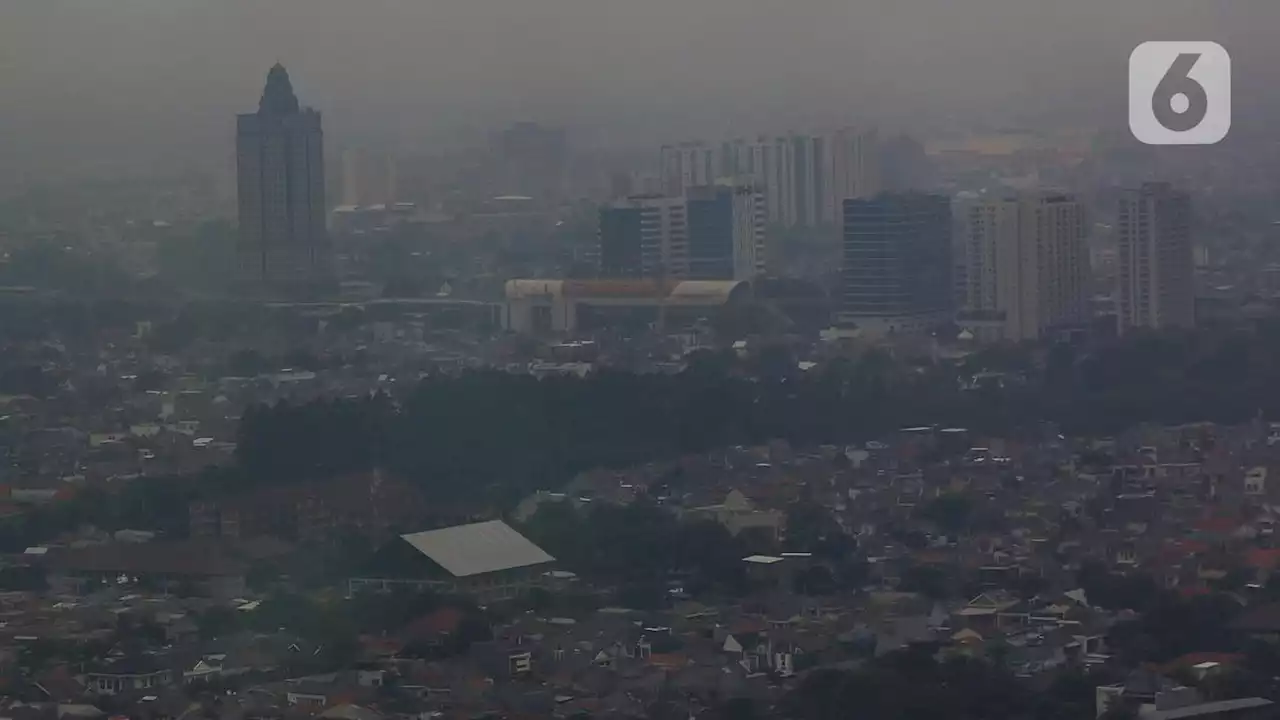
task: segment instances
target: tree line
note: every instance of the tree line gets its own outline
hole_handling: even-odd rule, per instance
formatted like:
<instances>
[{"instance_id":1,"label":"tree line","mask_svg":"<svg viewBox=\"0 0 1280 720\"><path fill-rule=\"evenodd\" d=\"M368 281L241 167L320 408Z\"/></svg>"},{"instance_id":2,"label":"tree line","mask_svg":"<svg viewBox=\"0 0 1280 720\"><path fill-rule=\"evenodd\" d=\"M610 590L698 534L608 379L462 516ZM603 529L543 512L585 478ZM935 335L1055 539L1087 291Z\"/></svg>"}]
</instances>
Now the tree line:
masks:
<instances>
[{"instance_id":1,"label":"tree line","mask_svg":"<svg viewBox=\"0 0 1280 720\"><path fill-rule=\"evenodd\" d=\"M1086 352L1064 345L1039 353L1021 351L976 355L957 365L910 366L875 350L855 359L837 359L805 373L777 360L746 367L719 353L698 355L679 375L639 374L603 369L587 377L538 378L490 370L427 377L398 404L383 396L251 408L243 417L237 442L240 471L256 483L302 481L379 466L417 483L433 500L511 501L535 489L559 488L577 472L599 467L619 467L737 444L756 444L780 437L799 447L873 439L910 425L951 425L1015 436L1052 421L1068 433L1107 435L1141 422L1243 421L1258 415L1280 417L1280 331L1273 327L1250 333L1209 331L1144 335ZM970 383L977 372L1001 372L1001 383Z\"/></svg>"}]
</instances>

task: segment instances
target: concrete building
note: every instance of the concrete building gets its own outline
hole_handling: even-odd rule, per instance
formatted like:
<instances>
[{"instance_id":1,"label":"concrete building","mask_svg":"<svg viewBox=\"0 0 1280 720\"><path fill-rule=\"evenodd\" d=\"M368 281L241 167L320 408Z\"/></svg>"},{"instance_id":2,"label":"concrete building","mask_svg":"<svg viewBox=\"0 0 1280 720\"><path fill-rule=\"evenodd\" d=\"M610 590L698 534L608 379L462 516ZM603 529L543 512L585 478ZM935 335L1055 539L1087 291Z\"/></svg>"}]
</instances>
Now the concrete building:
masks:
<instances>
[{"instance_id":1,"label":"concrete building","mask_svg":"<svg viewBox=\"0 0 1280 720\"><path fill-rule=\"evenodd\" d=\"M687 191L688 250L688 278L699 280L750 280L764 273L766 264L765 231L765 204L763 196L751 186L737 185L716 185L692 188Z\"/></svg>"},{"instance_id":2,"label":"concrete building","mask_svg":"<svg viewBox=\"0 0 1280 720\"><path fill-rule=\"evenodd\" d=\"M1122 334L1140 328L1190 327L1194 325L1193 244L1190 237L1191 205L1189 194L1174 189L1167 183L1146 183L1139 188L1126 190L1120 200L1117 221L1117 281L1116 300L1118 331Z\"/></svg>"},{"instance_id":3,"label":"concrete building","mask_svg":"<svg viewBox=\"0 0 1280 720\"><path fill-rule=\"evenodd\" d=\"M661 187L664 194L671 197L683 197L689 188L713 184L720 176L717 153L714 148L698 142L686 142L678 144L665 145L660 149L659 168Z\"/></svg>"},{"instance_id":4,"label":"concrete building","mask_svg":"<svg viewBox=\"0 0 1280 720\"><path fill-rule=\"evenodd\" d=\"M791 165L794 173L790 188L793 196L787 204L792 210L790 216L784 216L783 225L813 227L821 223L824 200L829 194L829 179L825 170L828 163L828 145L826 137L819 135L794 135L787 140L791 154Z\"/></svg>"},{"instance_id":5,"label":"concrete building","mask_svg":"<svg viewBox=\"0 0 1280 720\"><path fill-rule=\"evenodd\" d=\"M505 302L501 312L503 328L528 335L566 334L606 327L617 328L627 327L664 329L694 325L698 320L712 315L724 305L750 302L752 295L751 284L738 281L683 281L658 279L577 281L521 279L507 281L505 288Z\"/></svg>"},{"instance_id":6,"label":"concrete building","mask_svg":"<svg viewBox=\"0 0 1280 720\"><path fill-rule=\"evenodd\" d=\"M326 229L326 212L323 138L320 113L300 106L285 68L278 64L270 70L257 112L237 116L237 168L239 220L238 267L242 281L256 290L271 294L309 294L324 290L333 284L333 253Z\"/></svg>"},{"instance_id":7,"label":"concrete building","mask_svg":"<svg viewBox=\"0 0 1280 720\"><path fill-rule=\"evenodd\" d=\"M682 197L645 195L631 197L611 203L600 210L599 231L599 270L601 277L612 278L667 277L684 278L689 273L688 233L686 203Z\"/></svg>"},{"instance_id":8,"label":"concrete building","mask_svg":"<svg viewBox=\"0 0 1280 720\"><path fill-rule=\"evenodd\" d=\"M917 193L883 193L871 199L844 200L841 306L838 315L839 325L854 327L867 336L914 334L928 331L932 326L950 319L953 299L951 247L952 221L949 197Z\"/></svg>"},{"instance_id":9,"label":"concrete building","mask_svg":"<svg viewBox=\"0 0 1280 720\"><path fill-rule=\"evenodd\" d=\"M1072 195L1052 192L1027 192L973 202L964 211L965 287L964 310L959 322L963 327L966 315L998 323L998 336L983 339L1017 341L1036 339L1052 328L1081 325L1087 318L1088 253L1085 244L1086 222L1084 208Z\"/></svg>"},{"instance_id":10,"label":"concrete building","mask_svg":"<svg viewBox=\"0 0 1280 720\"><path fill-rule=\"evenodd\" d=\"M877 132L873 129L844 128L828 135L825 145L826 151L823 161L823 172L826 179L826 191L823 195L820 215L822 223L834 225L842 222L843 204L844 199L873 197L882 190L880 178L880 145Z\"/></svg>"},{"instance_id":11,"label":"concrete building","mask_svg":"<svg viewBox=\"0 0 1280 720\"><path fill-rule=\"evenodd\" d=\"M769 223L790 227L799 226L834 225L841 222L842 204L845 199L871 197L880 191L878 136L874 130L845 128L829 133L762 136L754 140L732 140L721 145L718 167L722 177L749 179L763 194Z\"/></svg>"},{"instance_id":12,"label":"concrete building","mask_svg":"<svg viewBox=\"0 0 1280 720\"><path fill-rule=\"evenodd\" d=\"M764 195L767 223L788 226L796 224L797 206L795 187L796 174L794 148L786 137L761 137L745 145L736 151L738 162L735 174L751 178Z\"/></svg>"},{"instance_id":13,"label":"concrete building","mask_svg":"<svg viewBox=\"0 0 1280 720\"><path fill-rule=\"evenodd\" d=\"M94 695L113 695L135 693L158 693L160 689L174 684L175 671L171 668L166 667L162 659L153 655L137 654L128 656L111 658L95 662L83 669L84 687L87 692Z\"/></svg>"}]
</instances>

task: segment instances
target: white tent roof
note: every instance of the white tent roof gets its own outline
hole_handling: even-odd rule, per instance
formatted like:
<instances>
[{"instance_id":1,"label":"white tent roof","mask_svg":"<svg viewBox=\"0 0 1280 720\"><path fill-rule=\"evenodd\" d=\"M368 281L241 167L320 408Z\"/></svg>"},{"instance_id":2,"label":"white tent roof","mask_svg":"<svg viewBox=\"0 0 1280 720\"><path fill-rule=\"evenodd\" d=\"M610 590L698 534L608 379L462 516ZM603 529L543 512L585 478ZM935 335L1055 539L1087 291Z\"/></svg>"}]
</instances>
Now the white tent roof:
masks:
<instances>
[{"instance_id":1,"label":"white tent roof","mask_svg":"<svg viewBox=\"0 0 1280 720\"><path fill-rule=\"evenodd\" d=\"M464 577L515 568L554 562L554 558L500 520L484 522L403 535L403 539L455 577Z\"/></svg>"}]
</instances>

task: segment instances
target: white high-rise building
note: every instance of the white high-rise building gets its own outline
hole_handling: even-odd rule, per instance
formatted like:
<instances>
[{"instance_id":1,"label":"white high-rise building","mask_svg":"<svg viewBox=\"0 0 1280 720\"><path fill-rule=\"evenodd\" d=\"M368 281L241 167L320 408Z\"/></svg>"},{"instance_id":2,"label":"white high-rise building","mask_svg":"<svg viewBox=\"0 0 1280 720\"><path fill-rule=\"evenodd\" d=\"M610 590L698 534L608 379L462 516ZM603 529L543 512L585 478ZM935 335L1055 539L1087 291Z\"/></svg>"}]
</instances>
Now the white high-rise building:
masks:
<instances>
[{"instance_id":1,"label":"white high-rise building","mask_svg":"<svg viewBox=\"0 0 1280 720\"><path fill-rule=\"evenodd\" d=\"M726 144L722 152L729 160L722 166L731 172L725 176L754 185L762 193L768 223L786 226L808 224L805 219L814 217L814 206L808 200L817 175L815 159L821 157L820 152L815 155L813 139L800 136L761 136L753 140L733 140Z\"/></svg>"},{"instance_id":2,"label":"white high-rise building","mask_svg":"<svg viewBox=\"0 0 1280 720\"><path fill-rule=\"evenodd\" d=\"M1190 237L1191 203L1187 193L1173 189L1168 183L1146 183L1139 188L1126 190L1120 201L1117 222L1118 286L1115 297L1119 334L1138 328L1190 327L1194 325L1194 289L1193 244Z\"/></svg>"},{"instance_id":3,"label":"white high-rise building","mask_svg":"<svg viewBox=\"0 0 1280 720\"><path fill-rule=\"evenodd\" d=\"M734 240L733 257L733 280L750 280L765 274L767 269L766 236L765 232L766 218L766 209L763 195L752 186L734 186L732 190L733 194L733 236Z\"/></svg>"},{"instance_id":4,"label":"white high-rise building","mask_svg":"<svg viewBox=\"0 0 1280 720\"><path fill-rule=\"evenodd\" d=\"M823 224L839 224L842 220L844 199L864 199L873 197L882 191L879 166L880 150L878 136L874 129L864 130L846 128L827 135L825 142L824 169L826 191L822 199L821 220Z\"/></svg>"},{"instance_id":5,"label":"white high-rise building","mask_svg":"<svg viewBox=\"0 0 1280 720\"><path fill-rule=\"evenodd\" d=\"M797 200L795 190L796 164L793 145L784 137L762 137L750 143L747 155L750 159L750 165L740 169L740 174L751 178L764 196L767 223L790 226L794 224L797 213Z\"/></svg>"},{"instance_id":6,"label":"white high-rise building","mask_svg":"<svg viewBox=\"0 0 1280 720\"><path fill-rule=\"evenodd\" d=\"M965 308L967 317L980 318L999 331L991 339L1018 341L1040 338L1047 329L1080 324L1087 319L1087 286L1089 257L1085 242L1086 224L1084 208L1072 195L1054 192L1034 191L974 202L965 209Z\"/></svg>"},{"instance_id":7,"label":"white high-rise building","mask_svg":"<svg viewBox=\"0 0 1280 720\"><path fill-rule=\"evenodd\" d=\"M713 184L719 178L720 162L716 149L699 142L687 142L674 145L665 145L660 150L660 174L663 194L677 198L683 196L689 188Z\"/></svg>"},{"instance_id":8,"label":"white high-rise building","mask_svg":"<svg viewBox=\"0 0 1280 720\"><path fill-rule=\"evenodd\" d=\"M846 128L835 132L815 134L794 134L730 140L713 146L697 143L664 146L660 160L667 194L682 194L690 188L722 180L754 185L763 196L768 223L791 227L798 226L837 225L841 222L844 199L872 197L880 191L878 138L875 131Z\"/></svg>"}]
</instances>

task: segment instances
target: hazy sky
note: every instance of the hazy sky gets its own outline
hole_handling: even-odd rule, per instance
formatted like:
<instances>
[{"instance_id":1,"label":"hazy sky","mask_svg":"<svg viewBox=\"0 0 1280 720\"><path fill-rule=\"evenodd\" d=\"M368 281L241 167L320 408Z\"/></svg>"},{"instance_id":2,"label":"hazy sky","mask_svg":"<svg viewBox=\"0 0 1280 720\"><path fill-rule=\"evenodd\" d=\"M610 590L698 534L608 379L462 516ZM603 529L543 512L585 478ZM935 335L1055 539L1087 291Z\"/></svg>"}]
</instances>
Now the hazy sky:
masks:
<instances>
[{"instance_id":1,"label":"hazy sky","mask_svg":"<svg viewBox=\"0 0 1280 720\"><path fill-rule=\"evenodd\" d=\"M1123 122L1125 61L1134 44L1147 39L1219 40L1234 53L1238 88L1261 87L1280 56L1271 37L1280 22L1279 0L591 0L0 0L0 175L128 169L132 172L228 162L233 113L254 109L267 68L278 59L288 66L302 101L325 112L326 131L336 142L379 141L405 146L446 143L519 118L570 123L619 143L653 142L697 134L839 123L848 118L910 118L919 124L948 117L1021 120L1029 113L1079 109L1085 117Z\"/></svg>"}]
</instances>

